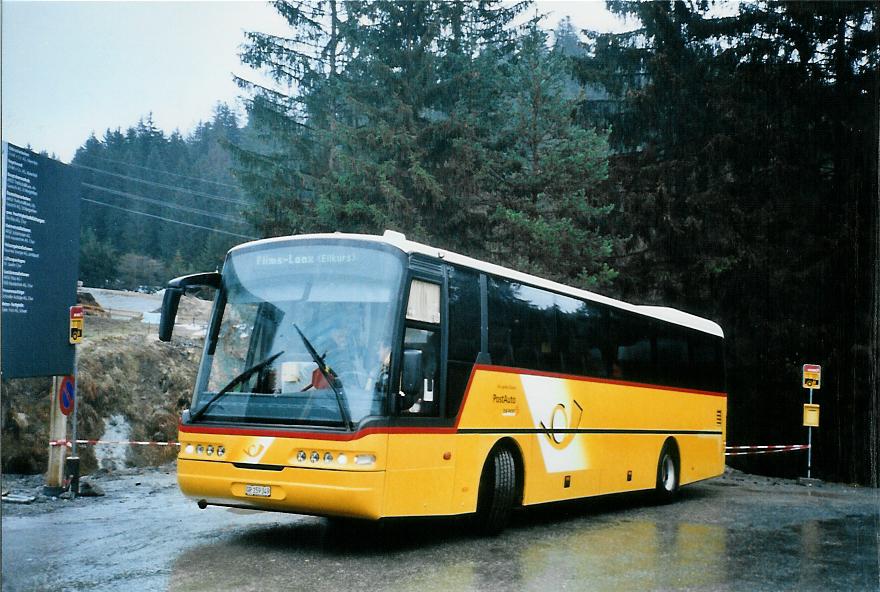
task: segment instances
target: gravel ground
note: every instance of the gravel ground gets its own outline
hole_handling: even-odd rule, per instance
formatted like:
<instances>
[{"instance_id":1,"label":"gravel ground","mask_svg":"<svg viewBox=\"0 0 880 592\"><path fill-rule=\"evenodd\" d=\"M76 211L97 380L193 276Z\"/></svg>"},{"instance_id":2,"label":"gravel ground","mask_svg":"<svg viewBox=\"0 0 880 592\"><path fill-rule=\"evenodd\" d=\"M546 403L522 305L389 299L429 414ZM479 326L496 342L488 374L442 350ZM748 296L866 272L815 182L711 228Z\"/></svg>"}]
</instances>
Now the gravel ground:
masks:
<instances>
[{"instance_id":1,"label":"gravel ground","mask_svg":"<svg viewBox=\"0 0 880 592\"><path fill-rule=\"evenodd\" d=\"M154 469L130 469L96 475L90 479L107 493L103 497L68 500L40 497L30 505L2 504L3 590L178 590L182 591L357 590L536 590L880 590L880 491L828 483L808 488L793 481L748 475L729 470L723 477L685 487L678 502L656 507L643 495L619 495L519 511L509 529L494 539L474 535L463 520L439 519L393 521L354 528L314 517L213 508L199 510L177 490L173 464ZM38 495L42 478L3 476L4 489Z\"/></svg>"}]
</instances>

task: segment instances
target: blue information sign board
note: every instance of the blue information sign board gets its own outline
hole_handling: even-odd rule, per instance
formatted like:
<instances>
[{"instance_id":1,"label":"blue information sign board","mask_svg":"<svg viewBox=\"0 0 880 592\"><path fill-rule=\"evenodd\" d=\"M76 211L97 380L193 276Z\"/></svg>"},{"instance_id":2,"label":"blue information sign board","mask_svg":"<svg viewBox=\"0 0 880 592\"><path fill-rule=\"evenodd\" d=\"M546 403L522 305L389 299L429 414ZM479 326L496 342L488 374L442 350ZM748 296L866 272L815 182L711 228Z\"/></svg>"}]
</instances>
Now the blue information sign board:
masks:
<instances>
[{"instance_id":1,"label":"blue information sign board","mask_svg":"<svg viewBox=\"0 0 880 592\"><path fill-rule=\"evenodd\" d=\"M69 307L76 304L79 253L80 177L73 168L46 157L4 142L2 146L2 287L0 294L2 305L2 377L9 378L74 374L74 346L69 343Z\"/></svg>"}]
</instances>

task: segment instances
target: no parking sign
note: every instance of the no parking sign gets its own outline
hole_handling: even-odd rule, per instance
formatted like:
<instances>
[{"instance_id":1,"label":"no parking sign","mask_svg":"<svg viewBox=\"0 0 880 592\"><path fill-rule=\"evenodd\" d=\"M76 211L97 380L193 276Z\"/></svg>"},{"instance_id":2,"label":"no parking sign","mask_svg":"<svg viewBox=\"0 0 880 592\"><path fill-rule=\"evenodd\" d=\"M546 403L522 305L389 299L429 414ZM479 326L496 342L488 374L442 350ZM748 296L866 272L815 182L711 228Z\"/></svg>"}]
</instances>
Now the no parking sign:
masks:
<instances>
[{"instance_id":1,"label":"no parking sign","mask_svg":"<svg viewBox=\"0 0 880 592\"><path fill-rule=\"evenodd\" d=\"M70 415L74 408L75 392L75 384L73 376L64 376L61 381L58 394L58 399L61 413L66 416Z\"/></svg>"}]
</instances>

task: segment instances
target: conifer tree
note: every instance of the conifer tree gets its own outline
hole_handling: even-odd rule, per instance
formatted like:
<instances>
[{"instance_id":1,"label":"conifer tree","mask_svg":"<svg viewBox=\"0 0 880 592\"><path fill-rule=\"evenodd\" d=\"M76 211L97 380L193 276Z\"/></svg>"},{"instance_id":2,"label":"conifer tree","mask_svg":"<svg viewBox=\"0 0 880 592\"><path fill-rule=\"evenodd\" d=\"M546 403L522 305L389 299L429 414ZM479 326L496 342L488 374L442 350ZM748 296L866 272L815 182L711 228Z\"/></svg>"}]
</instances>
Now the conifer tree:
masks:
<instances>
[{"instance_id":1,"label":"conifer tree","mask_svg":"<svg viewBox=\"0 0 880 592\"><path fill-rule=\"evenodd\" d=\"M484 84L474 66L481 53L496 52L501 55L510 48L509 22L525 7L521 4L507 6L494 2L328 2L311 4L282 2L274 5L292 27L287 41L254 32L243 56L247 63L267 69L279 83L293 85L288 93L247 84L253 92L250 109L252 137L265 140L253 149L236 152L242 163L241 177L262 204L254 221L266 235L321 230L380 231L384 228L402 228L416 238L438 237L442 242L452 237L451 222L462 219L467 210L444 185L445 172L464 148L456 136L464 131L450 115L454 107L473 98L473 88Z\"/></svg>"},{"instance_id":2,"label":"conifer tree","mask_svg":"<svg viewBox=\"0 0 880 592\"><path fill-rule=\"evenodd\" d=\"M382 2L342 3L336 7L337 24L329 29L313 12L320 9L326 17L328 5L278 4L292 28L287 46L268 36L255 34L245 55L250 64L269 67L279 82L298 83L289 95L271 94L272 111L264 111L270 92L255 88L250 114L256 131L272 137L256 150L240 152L246 186L261 198L254 222L267 233L322 231L380 232L386 228L402 230L412 237L583 285L607 284L615 274L605 262L613 243L599 226L609 210L595 190L606 174L607 143L603 135L577 126L572 119L573 107L563 95L569 72L564 57L546 48L547 37L533 21L524 37L510 25L525 4L507 6L496 2ZM309 39L326 55L332 41L335 54L345 56L334 68L301 50Z\"/></svg>"},{"instance_id":3,"label":"conifer tree","mask_svg":"<svg viewBox=\"0 0 880 592\"><path fill-rule=\"evenodd\" d=\"M607 286L616 275L607 262L616 241L602 229L603 221L612 210L599 186L607 176L607 135L577 125L574 120L575 100L566 99L566 85L569 81L566 58L561 51L548 49L547 34L532 20L519 42L510 64L503 111L508 114L498 130L490 167L494 210L492 214L492 249L496 255L518 267L565 282L588 287Z\"/></svg>"}]
</instances>

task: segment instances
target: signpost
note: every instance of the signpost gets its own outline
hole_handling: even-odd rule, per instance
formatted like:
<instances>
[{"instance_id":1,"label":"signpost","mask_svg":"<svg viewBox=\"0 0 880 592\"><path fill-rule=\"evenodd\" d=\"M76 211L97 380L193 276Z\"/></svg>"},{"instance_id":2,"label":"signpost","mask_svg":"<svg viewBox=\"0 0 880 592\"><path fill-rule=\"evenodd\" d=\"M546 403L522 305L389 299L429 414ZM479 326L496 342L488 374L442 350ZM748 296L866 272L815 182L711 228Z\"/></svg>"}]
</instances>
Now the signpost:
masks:
<instances>
[{"instance_id":1,"label":"signpost","mask_svg":"<svg viewBox=\"0 0 880 592\"><path fill-rule=\"evenodd\" d=\"M69 330L65 331L65 310L75 303L78 271L80 219L80 176L75 169L60 162L3 141L0 146L0 263L3 272L0 287L0 324L3 330L0 345L0 373L4 379L46 376L54 377L50 399L50 440L66 441L67 413L73 413L76 439L75 346L82 338L82 310L69 312ZM63 490L65 446L50 446L45 491L55 496ZM59 378L73 374L73 381Z\"/></svg>"},{"instance_id":2,"label":"signpost","mask_svg":"<svg viewBox=\"0 0 880 592\"><path fill-rule=\"evenodd\" d=\"M79 492L79 460L77 452L77 427L78 423L77 410L76 383L78 364L78 350L76 346L82 342L84 331L84 310L82 305L77 305L69 307L69 343L74 346L74 358L72 384L73 413L72 442L71 455L67 460L67 472L71 491L75 497Z\"/></svg>"},{"instance_id":3,"label":"signpost","mask_svg":"<svg viewBox=\"0 0 880 592\"><path fill-rule=\"evenodd\" d=\"M49 441L65 441L67 437L67 422L66 417L63 413L63 405L60 400L63 388L61 376L53 376L52 387L50 395L49 422ZM66 446L50 446L48 452L48 459L45 484L43 490L45 495L56 496L63 492L64 470L66 451Z\"/></svg>"},{"instance_id":4,"label":"signpost","mask_svg":"<svg viewBox=\"0 0 880 592\"><path fill-rule=\"evenodd\" d=\"M813 389L821 389L821 366L816 364L804 364L802 368L802 378L803 388L809 389L809 403L804 405L803 425L808 427L808 438L807 479L811 479L812 439L811 440L812 428L819 426L819 405L813 403Z\"/></svg>"}]
</instances>

